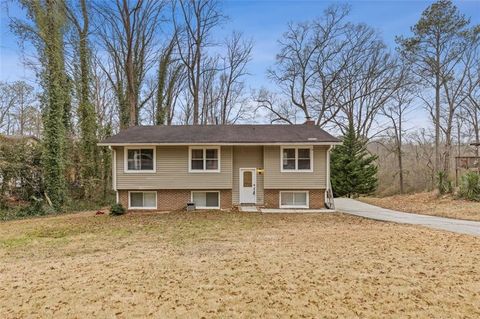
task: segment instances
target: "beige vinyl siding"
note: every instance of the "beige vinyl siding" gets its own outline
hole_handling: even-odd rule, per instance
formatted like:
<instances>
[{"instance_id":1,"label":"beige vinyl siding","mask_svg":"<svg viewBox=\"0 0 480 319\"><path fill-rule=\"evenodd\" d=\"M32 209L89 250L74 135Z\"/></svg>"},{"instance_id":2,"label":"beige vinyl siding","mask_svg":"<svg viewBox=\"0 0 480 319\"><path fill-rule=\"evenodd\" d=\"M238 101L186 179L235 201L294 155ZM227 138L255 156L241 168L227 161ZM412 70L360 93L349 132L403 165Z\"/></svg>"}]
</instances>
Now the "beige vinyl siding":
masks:
<instances>
[{"instance_id":1,"label":"beige vinyl siding","mask_svg":"<svg viewBox=\"0 0 480 319\"><path fill-rule=\"evenodd\" d=\"M189 173L188 168L189 150L188 146L156 146L156 173L128 173L124 171L124 147L116 147L116 155L117 161L116 170L117 174L116 181L118 189L126 189L130 190L141 189L230 189L232 186L232 146L221 146L220 161L221 172L199 172Z\"/></svg>"},{"instance_id":2,"label":"beige vinyl siding","mask_svg":"<svg viewBox=\"0 0 480 319\"><path fill-rule=\"evenodd\" d=\"M239 169L242 168L263 168L263 146L233 146L233 175L232 196L232 200L234 205L239 205L239 180L240 176ZM256 189L257 205L263 205L264 199L264 176L257 173L256 178Z\"/></svg>"},{"instance_id":3,"label":"beige vinyl siding","mask_svg":"<svg viewBox=\"0 0 480 319\"><path fill-rule=\"evenodd\" d=\"M327 146L313 146L313 172L281 172L281 162L280 146L264 146L264 165L265 169L264 180L264 189L322 189L326 188L326 158Z\"/></svg>"}]
</instances>

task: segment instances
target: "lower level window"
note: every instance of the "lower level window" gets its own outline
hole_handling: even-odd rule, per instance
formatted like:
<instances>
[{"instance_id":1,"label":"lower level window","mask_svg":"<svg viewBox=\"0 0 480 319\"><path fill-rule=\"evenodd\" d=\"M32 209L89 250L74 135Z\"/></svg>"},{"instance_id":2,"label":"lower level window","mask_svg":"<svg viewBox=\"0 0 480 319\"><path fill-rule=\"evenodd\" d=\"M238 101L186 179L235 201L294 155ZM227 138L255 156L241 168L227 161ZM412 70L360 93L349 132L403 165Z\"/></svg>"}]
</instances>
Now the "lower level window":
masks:
<instances>
[{"instance_id":1,"label":"lower level window","mask_svg":"<svg viewBox=\"0 0 480 319\"><path fill-rule=\"evenodd\" d=\"M283 192L284 191L280 192L280 207L283 208L308 208L308 192L306 191L287 191Z\"/></svg>"},{"instance_id":2,"label":"lower level window","mask_svg":"<svg viewBox=\"0 0 480 319\"><path fill-rule=\"evenodd\" d=\"M130 192L129 195L129 208L150 209L156 209L157 196L156 192Z\"/></svg>"},{"instance_id":3,"label":"lower level window","mask_svg":"<svg viewBox=\"0 0 480 319\"><path fill-rule=\"evenodd\" d=\"M219 195L221 194L217 191L210 192L206 191L196 191L192 192L192 200L195 204L196 208L203 209L209 208L216 209L220 208L219 201L220 203Z\"/></svg>"}]
</instances>

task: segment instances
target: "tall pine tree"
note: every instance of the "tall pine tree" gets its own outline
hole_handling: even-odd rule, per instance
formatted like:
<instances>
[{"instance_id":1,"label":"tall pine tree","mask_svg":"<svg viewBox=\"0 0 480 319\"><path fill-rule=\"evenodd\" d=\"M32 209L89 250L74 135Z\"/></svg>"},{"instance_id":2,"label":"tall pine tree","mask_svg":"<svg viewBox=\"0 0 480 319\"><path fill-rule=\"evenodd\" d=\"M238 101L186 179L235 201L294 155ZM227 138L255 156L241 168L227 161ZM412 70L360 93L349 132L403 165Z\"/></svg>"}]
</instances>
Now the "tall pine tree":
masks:
<instances>
[{"instance_id":1,"label":"tall pine tree","mask_svg":"<svg viewBox=\"0 0 480 319\"><path fill-rule=\"evenodd\" d=\"M442 138L442 132L449 132L448 128L442 127L443 117L449 117L443 113L448 113L444 106L446 102L442 101L443 90L448 82L454 80L455 71L461 63L468 45L472 39L468 36L477 32L470 28L470 20L460 12L451 0L439 0L430 5L422 14L417 23L411 28L413 35L409 37L398 37L396 40L399 45L399 53L411 63L411 70L417 75L419 82L434 91L434 103L426 108L431 115L435 129L435 172L444 171L448 173L450 160L450 148L448 135L443 138L446 142L446 155L444 167L441 169L441 152L440 145Z\"/></svg>"},{"instance_id":2,"label":"tall pine tree","mask_svg":"<svg viewBox=\"0 0 480 319\"><path fill-rule=\"evenodd\" d=\"M343 139L343 144L338 146L332 151L331 158L331 178L332 186L335 196L342 197L356 197L363 195L369 194L375 191L377 186L377 166L374 164L377 157L370 154L367 150L366 145L366 141L356 135L353 125L350 125Z\"/></svg>"}]
</instances>

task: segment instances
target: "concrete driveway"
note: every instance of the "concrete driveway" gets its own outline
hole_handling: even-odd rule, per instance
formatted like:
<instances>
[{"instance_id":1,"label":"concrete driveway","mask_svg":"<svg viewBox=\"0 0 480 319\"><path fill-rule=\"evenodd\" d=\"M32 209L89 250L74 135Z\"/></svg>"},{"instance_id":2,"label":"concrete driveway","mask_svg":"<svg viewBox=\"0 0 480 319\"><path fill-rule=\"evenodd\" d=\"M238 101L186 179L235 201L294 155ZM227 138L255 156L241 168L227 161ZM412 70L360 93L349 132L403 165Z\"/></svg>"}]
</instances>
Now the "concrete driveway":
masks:
<instances>
[{"instance_id":1,"label":"concrete driveway","mask_svg":"<svg viewBox=\"0 0 480 319\"><path fill-rule=\"evenodd\" d=\"M462 234L480 236L480 222L462 220L439 217L401 212L387 209L364 203L356 200L345 198L335 198L335 207L337 211L372 219L392 222L419 225L435 229L445 230Z\"/></svg>"}]
</instances>

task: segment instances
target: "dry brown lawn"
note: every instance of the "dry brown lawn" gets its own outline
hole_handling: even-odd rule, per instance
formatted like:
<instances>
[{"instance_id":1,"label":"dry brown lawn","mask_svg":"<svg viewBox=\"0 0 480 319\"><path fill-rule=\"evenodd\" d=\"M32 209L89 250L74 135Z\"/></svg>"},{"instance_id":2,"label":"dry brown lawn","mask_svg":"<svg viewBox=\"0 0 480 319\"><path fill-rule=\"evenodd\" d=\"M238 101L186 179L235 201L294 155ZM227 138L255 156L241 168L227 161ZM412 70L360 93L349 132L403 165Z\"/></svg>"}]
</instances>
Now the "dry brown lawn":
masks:
<instances>
[{"instance_id":1,"label":"dry brown lawn","mask_svg":"<svg viewBox=\"0 0 480 319\"><path fill-rule=\"evenodd\" d=\"M480 221L480 202L476 202L457 199L450 195L440 196L434 192L423 192L425 193L420 193L404 195L397 195L378 198L379 197L369 197L359 198L363 202L382 207L399 211L452 218Z\"/></svg>"},{"instance_id":2,"label":"dry brown lawn","mask_svg":"<svg viewBox=\"0 0 480 319\"><path fill-rule=\"evenodd\" d=\"M156 317L160 318L291 317L355 318L382 317L420 317L467 318L480 317L480 238L417 227L380 222L339 214L297 215L268 215L223 212L130 214L120 217L98 216L88 213L0 223L0 318L111 318Z\"/></svg>"}]
</instances>

